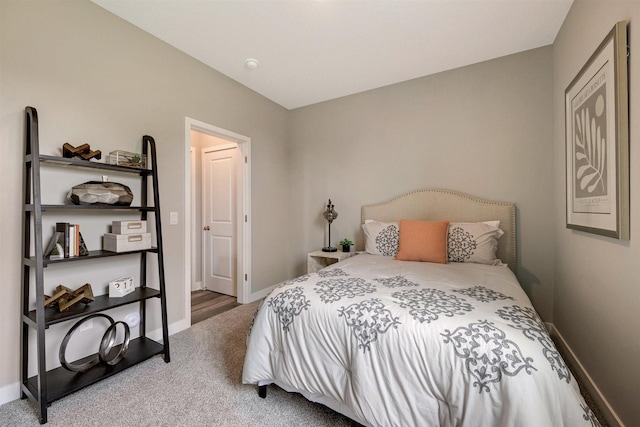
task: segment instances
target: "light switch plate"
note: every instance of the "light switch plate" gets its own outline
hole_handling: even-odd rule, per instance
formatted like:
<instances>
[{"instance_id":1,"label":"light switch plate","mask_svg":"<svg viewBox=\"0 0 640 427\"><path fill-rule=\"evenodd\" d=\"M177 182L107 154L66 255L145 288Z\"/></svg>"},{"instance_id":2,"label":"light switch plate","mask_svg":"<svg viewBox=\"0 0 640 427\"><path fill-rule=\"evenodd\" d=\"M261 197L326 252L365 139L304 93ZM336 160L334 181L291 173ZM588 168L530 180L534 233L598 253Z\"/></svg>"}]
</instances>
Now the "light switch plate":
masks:
<instances>
[{"instance_id":1,"label":"light switch plate","mask_svg":"<svg viewBox=\"0 0 640 427\"><path fill-rule=\"evenodd\" d=\"M170 212L170 225L177 225L178 223L178 212Z\"/></svg>"}]
</instances>

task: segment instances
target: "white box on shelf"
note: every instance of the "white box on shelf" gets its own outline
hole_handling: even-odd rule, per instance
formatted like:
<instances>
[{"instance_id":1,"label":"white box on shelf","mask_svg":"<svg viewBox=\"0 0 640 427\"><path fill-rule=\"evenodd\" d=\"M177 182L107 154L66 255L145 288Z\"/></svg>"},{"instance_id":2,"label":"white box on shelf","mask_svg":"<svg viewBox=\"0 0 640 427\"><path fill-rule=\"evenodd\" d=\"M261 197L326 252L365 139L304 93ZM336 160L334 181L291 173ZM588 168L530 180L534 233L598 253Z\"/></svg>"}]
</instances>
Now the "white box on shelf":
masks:
<instances>
[{"instance_id":1,"label":"white box on shelf","mask_svg":"<svg viewBox=\"0 0 640 427\"><path fill-rule=\"evenodd\" d=\"M117 234L139 234L147 232L147 221L143 220L136 221L112 221L112 233Z\"/></svg>"},{"instance_id":2,"label":"white box on shelf","mask_svg":"<svg viewBox=\"0 0 640 427\"><path fill-rule=\"evenodd\" d=\"M103 239L103 249L107 251L116 252L126 252L130 251L143 250L151 248L151 233L133 234L123 234L105 233Z\"/></svg>"},{"instance_id":3,"label":"white box on shelf","mask_svg":"<svg viewBox=\"0 0 640 427\"><path fill-rule=\"evenodd\" d=\"M118 297L122 297L132 292L134 289L133 278L124 277L109 282L109 298Z\"/></svg>"}]
</instances>

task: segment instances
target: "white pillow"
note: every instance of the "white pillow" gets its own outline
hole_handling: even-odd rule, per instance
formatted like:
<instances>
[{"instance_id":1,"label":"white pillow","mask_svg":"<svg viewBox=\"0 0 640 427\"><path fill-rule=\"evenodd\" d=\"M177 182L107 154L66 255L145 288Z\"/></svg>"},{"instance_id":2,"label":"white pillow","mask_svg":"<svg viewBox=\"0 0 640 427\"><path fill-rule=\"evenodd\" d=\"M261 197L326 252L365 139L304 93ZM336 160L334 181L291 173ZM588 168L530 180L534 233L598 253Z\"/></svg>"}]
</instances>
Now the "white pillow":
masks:
<instances>
[{"instance_id":1,"label":"white pillow","mask_svg":"<svg viewBox=\"0 0 640 427\"><path fill-rule=\"evenodd\" d=\"M362 226L365 236L365 252L376 255L380 255L392 257L396 256L398 250L399 238L399 227L397 222L383 222L372 220L366 220Z\"/></svg>"},{"instance_id":2,"label":"white pillow","mask_svg":"<svg viewBox=\"0 0 640 427\"><path fill-rule=\"evenodd\" d=\"M486 221L488 222L466 223L450 223L448 233L448 262L465 262L495 265L500 265L501 261L496 256L496 252L498 245L498 239L505 233L499 228L499 221Z\"/></svg>"}]
</instances>

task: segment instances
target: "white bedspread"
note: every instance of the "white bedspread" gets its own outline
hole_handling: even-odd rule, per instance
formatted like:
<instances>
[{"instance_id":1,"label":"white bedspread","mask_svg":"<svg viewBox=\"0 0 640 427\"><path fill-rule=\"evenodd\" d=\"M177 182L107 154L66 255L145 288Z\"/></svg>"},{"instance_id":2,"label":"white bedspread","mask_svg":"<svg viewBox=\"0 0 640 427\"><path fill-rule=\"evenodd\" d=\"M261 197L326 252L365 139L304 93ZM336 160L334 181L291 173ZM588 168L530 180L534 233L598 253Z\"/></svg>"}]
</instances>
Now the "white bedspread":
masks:
<instances>
[{"instance_id":1,"label":"white bedspread","mask_svg":"<svg viewBox=\"0 0 640 427\"><path fill-rule=\"evenodd\" d=\"M315 398L369 426L582 426L599 425L582 398L575 381L553 344L542 322L511 271L507 267L462 263L438 264L397 261L387 257L361 254L317 272L283 283L268 296L258 311L249 334L243 377L245 384L275 383Z\"/></svg>"}]
</instances>

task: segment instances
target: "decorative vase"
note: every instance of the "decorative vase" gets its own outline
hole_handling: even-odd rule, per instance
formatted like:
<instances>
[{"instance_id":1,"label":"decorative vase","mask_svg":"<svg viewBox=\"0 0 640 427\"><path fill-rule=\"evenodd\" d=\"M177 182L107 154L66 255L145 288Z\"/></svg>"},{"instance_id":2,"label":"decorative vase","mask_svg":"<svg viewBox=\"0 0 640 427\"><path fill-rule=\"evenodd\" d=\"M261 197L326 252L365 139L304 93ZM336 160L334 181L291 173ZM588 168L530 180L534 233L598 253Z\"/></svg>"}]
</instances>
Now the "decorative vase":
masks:
<instances>
[{"instance_id":1,"label":"decorative vase","mask_svg":"<svg viewBox=\"0 0 640 427\"><path fill-rule=\"evenodd\" d=\"M345 245L342 245L342 251L345 252L350 252L350 246L352 245L348 245L349 244Z\"/></svg>"}]
</instances>

